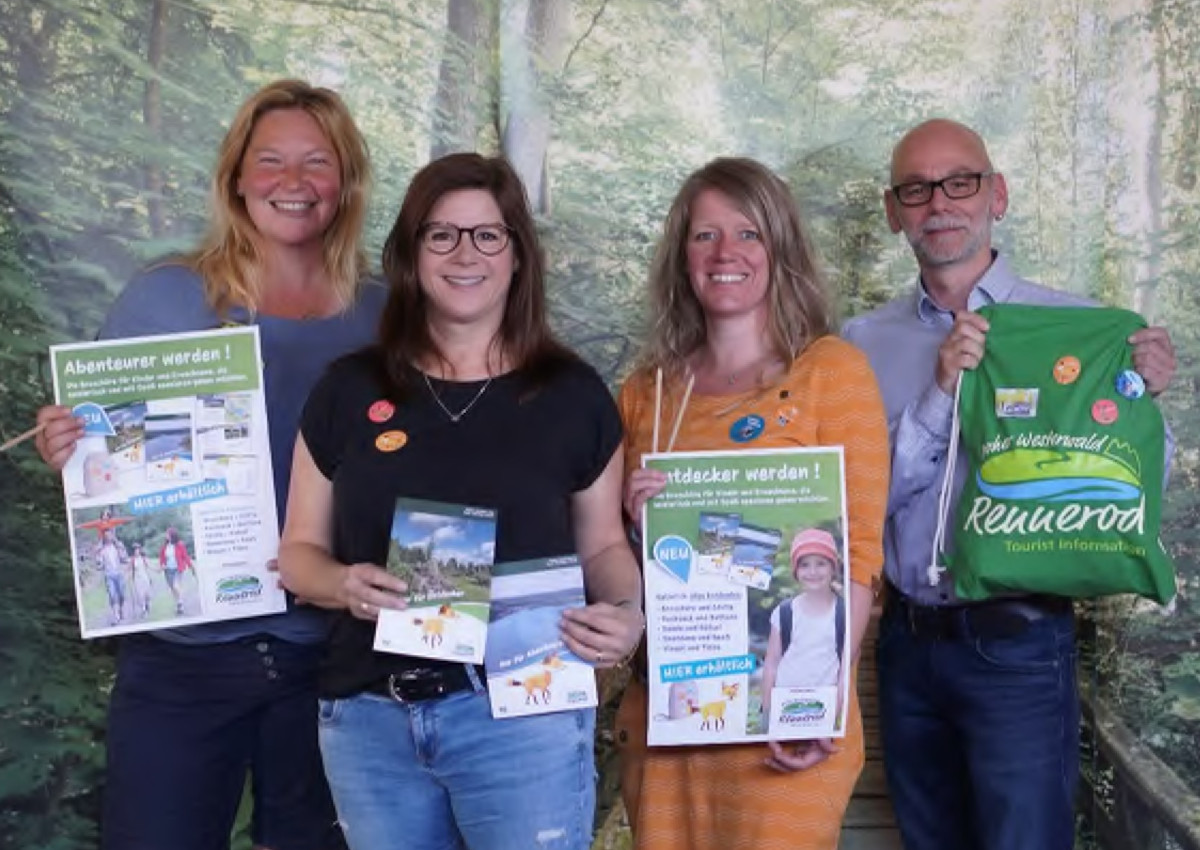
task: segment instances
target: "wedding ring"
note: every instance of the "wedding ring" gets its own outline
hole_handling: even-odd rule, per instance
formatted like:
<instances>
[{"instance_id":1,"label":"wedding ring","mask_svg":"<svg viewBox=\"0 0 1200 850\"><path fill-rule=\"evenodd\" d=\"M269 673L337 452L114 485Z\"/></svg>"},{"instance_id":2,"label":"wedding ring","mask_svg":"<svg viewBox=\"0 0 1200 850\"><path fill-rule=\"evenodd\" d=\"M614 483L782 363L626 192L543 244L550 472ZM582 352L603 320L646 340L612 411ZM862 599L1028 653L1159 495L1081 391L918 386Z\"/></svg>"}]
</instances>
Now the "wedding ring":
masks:
<instances>
[{"instance_id":1,"label":"wedding ring","mask_svg":"<svg viewBox=\"0 0 1200 850\"><path fill-rule=\"evenodd\" d=\"M605 656L602 651L598 651L595 657L596 663L601 664L605 663Z\"/></svg>"},{"instance_id":2,"label":"wedding ring","mask_svg":"<svg viewBox=\"0 0 1200 850\"><path fill-rule=\"evenodd\" d=\"M364 601L360 603L361 610L367 613L370 609L370 604Z\"/></svg>"}]
</instances>

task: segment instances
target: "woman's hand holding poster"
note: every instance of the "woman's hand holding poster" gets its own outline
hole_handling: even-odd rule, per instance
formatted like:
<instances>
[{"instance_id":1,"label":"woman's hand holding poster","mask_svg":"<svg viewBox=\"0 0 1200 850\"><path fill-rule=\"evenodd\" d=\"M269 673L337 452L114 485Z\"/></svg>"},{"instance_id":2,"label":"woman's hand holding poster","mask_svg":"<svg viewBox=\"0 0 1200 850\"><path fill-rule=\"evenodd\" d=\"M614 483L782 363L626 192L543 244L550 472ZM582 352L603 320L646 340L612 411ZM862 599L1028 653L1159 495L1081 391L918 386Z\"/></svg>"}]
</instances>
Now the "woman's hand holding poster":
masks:
<instances>
[{"instance_id":1,"label":"woman's hand holding poster","mask_svg":"<svg viewBox=\"0 0 1200 850\"><path fill-rule=\"evenodd\" d=\"M646 504L643 520L644 575L646 595L650 745L673 745L838 737L844 734L848 668L849 607L843 599L847 581L842 449L834 448L650 454L643 464L668 474L666 489Z\"/></svg>"}]
</instances>

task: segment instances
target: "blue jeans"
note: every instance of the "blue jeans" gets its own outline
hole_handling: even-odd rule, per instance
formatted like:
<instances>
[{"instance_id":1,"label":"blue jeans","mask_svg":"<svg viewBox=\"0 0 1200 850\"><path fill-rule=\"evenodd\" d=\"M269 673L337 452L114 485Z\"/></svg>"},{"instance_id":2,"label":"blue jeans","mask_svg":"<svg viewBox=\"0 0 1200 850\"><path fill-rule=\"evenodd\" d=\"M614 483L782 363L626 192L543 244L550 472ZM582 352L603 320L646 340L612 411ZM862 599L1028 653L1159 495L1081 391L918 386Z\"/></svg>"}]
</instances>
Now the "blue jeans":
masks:
<instances>
[{"instance_id":1,"label":"blue jeans","mask_svg":"<svg viewBox=\"0 0 1200 850\"><path fill-rule=\"evenodd\" d=\"M148 636L122 638L108 720L107 765L102 836L102 850L229 850L231 830L249 773L253 796L252 840L273 850L327 850L341 846L332 801L322 773L315 718L317 665L321 649L265 636L221 644L187 646Z\"/></svg>"},{"instance_id":2,"label":"blue jeans","mask_svg":"<svg viewBox=\"0 0 1200 850\"><path fill-rule=\"evenodd\" d=\"M355 850L583 850L590 846L595 797L595 778L593 752L594 710L581 710L499 720L492 719L486 691L463 690L437 699L401 704L387 696L368 694L319 703L319 736L326 770L347 844Z\"/></svg>"},{"instance_id":3,"label":"blue jeans","mask_svg":"<svg viewBox=\"0 0 1200 850\"><path fill-rule=\"evenodd\" d=\"M1069 613L1034 621L1017 637L936 640L914 636L895 607L888 604L881 624L877 650L885 770L903 842L907 850L1070 850L1074 842L1074 798L1079 772L1079 711L1073 619Z\"/></svg>"},{"instance_id":4,"label":"blue jeans","mask_svg":"<svg viewBox=\"0 0 1200 850\"><path fill-rule=\"evenodd\" d=\"M120 575L113 575L105 574L106 591L111 607L121 608L124 604L126 593L124 576Z\"/></svg>"}]
</instances>

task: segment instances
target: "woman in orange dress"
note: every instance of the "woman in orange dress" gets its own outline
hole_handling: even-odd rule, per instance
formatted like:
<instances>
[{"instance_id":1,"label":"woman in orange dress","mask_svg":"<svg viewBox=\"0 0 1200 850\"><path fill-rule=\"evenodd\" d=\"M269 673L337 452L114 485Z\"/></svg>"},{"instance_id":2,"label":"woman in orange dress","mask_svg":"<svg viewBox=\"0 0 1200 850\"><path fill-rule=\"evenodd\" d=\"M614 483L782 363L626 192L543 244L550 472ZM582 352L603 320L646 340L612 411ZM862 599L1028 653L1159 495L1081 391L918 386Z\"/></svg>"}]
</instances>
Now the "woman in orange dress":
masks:
<instances>
[{"instance_id":1,"label":"woman in orange dress","mask_svg":"<svg viewBox=\"0 0 1200 850\"><path fill-rule=\"evenodd\" d=\"M849 548L850 652L856 663L882 566L882 532L888 488L889 460L887 424L875 377L863 353L832 334L833 311L792 196L783 181L760 164L746 159L717 159L687 178L671 208L650 274L654 326L639 367L621 389L619 404L627 433L624 505L631 522L640 522L642 505L666 486L663 472L639 468L656 432L662 435L659 450L681 451L844 446ZM643 681L635 674L617 714L617 739L621 748L623 793L638 850L704 850L836 848L844 811L863 764L863 732L855 688L851 687L846 737L833 739L692 747L646 748L647 697ZM663 370L662 423L655 424L656 373ZM677 420L678 432L670 446L665 445Z\"/></svg>"}]
</instances>

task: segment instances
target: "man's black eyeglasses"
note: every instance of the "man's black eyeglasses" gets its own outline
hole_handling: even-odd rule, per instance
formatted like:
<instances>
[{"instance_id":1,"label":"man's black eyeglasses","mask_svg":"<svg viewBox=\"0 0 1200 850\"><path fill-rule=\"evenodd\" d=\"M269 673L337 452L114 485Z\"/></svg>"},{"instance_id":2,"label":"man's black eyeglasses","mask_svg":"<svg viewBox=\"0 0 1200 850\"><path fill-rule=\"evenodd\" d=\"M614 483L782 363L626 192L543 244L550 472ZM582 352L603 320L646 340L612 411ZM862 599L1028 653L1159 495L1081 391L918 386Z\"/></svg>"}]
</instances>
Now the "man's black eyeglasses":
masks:
<instances>
[{"instance_id":1,"label":"man's black eyeglasses","mask_svg":"<svg viewBox=\"0 0 1200 850\"><path fill-rule=\"evenodd\" d=\"M423 226L419 232L422 244L433 253L441 255L450 254L458 247L463 234L468 234L475 248L484 255L492 256L500 253L509 245L511 229L501 224L489 224L466 228L444 223L430 223Z\"/></svg>"},{"instance_id":2,"label":"man's black eyeglasses","mask_svg":"<svg viewBox=\"0 0 1200 850\"><path fill-rule=\"evenodd\" d=\"M979 191L983 179L995 175L993 171L952 175L937 181L915 181L898 184L891 187L892 194L902 206L913 207L925 205L932 200L935 189L941 189L946 198L954 200L962 200L976 195Z\"/></svg>"}]
</instances>

